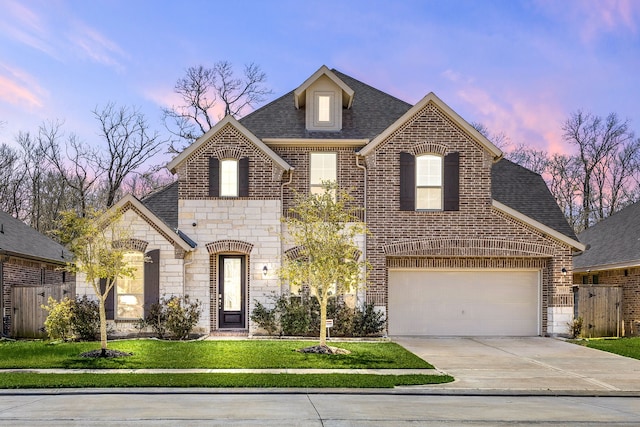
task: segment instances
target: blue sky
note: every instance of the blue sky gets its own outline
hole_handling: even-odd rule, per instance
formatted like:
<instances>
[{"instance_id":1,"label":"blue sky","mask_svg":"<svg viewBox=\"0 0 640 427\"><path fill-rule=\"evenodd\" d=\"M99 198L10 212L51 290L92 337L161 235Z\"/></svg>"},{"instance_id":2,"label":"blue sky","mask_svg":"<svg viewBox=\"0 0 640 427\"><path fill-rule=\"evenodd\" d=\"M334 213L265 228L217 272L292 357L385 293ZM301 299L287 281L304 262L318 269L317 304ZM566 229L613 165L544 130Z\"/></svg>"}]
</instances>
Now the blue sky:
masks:
<instances>
[{"instance_id":1,"label":"blue sky","mask_svg":"<svg viewBox=\"0 0 640 427\"><path fill-rule=\"evenodd\" d=\"M323 64L338 70L413 104L432 91L469 122L481 122L495 133L504 132L512 141L555 152L567 152L571 149L562 143L561 125L571 112L582 109L604 116L612 111L629 120L640 135L640 0L490 1L369 0L279 1L58 0L24 1L0 0L0 123L0 142L11 143L19 130L34 131L45 120L64 119L66 131L78 134L85 142L98 144L97 123L90 111L109 102L141 108L154 128L163 133L160 108L177 102L172 88L187 67L200 64L208 66L222 59L232 62L240 72L244 63L255 62L267 73L273 100L298 86Z\"/></svg>"}]
</instances>

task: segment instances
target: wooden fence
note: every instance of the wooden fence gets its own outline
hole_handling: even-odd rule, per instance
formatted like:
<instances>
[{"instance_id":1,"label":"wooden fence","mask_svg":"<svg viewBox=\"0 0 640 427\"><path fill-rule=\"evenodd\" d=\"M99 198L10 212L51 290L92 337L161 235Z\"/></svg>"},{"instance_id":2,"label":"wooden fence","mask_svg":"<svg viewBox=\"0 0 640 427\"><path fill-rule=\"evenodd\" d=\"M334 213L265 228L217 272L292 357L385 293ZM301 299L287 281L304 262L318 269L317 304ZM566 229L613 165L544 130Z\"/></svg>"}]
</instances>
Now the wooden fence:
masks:
<instances>
[{"instance_id":1,"label":"wooden fence","mask_svg":"<svg viewBox=\"0 0 640 427\"><path fill-rule=\"evenodd\" d=\"M596 285L581 285L578 292L578 316L583 319L582 336L587 338L598 337L607 337L620 336L621 332L622 316L621 306L622 294L622 288L618 286Z\"/></svg>"},{"instance_id":2,"label":"wooden fence","mask_svg":"<svg viewBox=\"0 0 640 427\"><path fill-rule=\"evenodd\" d=\"M75 290L73 283L60 283L40 286L16 286L12 287L12 295L13 315L11 321L11 336L17 338L39 338L46 337L46 333L44 329L44 323L48 313L40 306L47 305L49 296L59 301L66 296L73 299Z\"/></svg>"}]
</instances>

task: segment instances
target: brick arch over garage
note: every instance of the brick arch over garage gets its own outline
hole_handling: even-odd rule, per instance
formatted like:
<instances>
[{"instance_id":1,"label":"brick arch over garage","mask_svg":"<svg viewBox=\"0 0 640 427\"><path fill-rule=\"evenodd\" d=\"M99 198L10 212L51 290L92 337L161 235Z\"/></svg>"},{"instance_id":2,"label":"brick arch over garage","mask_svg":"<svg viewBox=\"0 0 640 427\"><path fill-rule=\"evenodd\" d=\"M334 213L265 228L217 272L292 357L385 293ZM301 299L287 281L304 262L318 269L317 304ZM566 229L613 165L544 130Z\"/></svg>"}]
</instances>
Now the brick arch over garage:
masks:
<instances>
[{"instance_id":1,"label":"brick arch over garage","mask_svg":"<svg viewBox=\"0 0 640 427\"><path fill-rule=\"evenodd\" d=\"M304 246L296 246L285 251L285 256L290 260L296 260L301 259L305 257L304 252ZM362 252L358 249L354 249L353 253L351 257L355 262L362 256Z\"/></svg>"},{"instance_id":2,"label":"brick arch over garage","mask_svg":"<svg viewBox=\"0 0 640 427\"><path fill-rule=\"evenodd\" d=\"M536 243L503 239L421 239L391 243L382 247L384 254L389 257L408 256L441 257L553 257L555 248L547 245Z\"/></svg>"}]
</instances>

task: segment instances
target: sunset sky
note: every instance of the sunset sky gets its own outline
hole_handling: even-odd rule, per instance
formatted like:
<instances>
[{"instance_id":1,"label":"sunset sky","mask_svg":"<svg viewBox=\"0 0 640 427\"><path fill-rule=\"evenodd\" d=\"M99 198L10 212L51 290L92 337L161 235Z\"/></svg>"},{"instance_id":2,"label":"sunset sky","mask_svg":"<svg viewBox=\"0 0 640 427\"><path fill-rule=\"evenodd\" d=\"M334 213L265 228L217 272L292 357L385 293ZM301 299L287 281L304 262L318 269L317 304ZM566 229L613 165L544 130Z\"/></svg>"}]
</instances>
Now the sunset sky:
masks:
<instances>
[{"instance_id":1,"label":"sunset sky","mask_svg":"<svg viewBox=\"0 0 640 427\"><path fill-rule=\"evenodd\" d=\"M240 72L244 63L255 62L267 73L272 100L297 87L323 64L347 74L413 104L432 91L469 122L481 122L495 133L504 132L512 141L555 152L568 152L571 148L562 142L561 125L578 108L604 116L611 111L631 120L631 127L640 135L640 0L491 1L369 0L214 1L122 0L0 0L0 123L0 142L12 143L19 130L35 132L42 121L64 119L66 129L90 144L99 143L97 122L90 111L109 102L141 108L154 128L166 134L161 122L161 107L177 102L172 88L188 66L201 65L209 66L220 60L230 60Z\"/></svg>"}]
</instances>

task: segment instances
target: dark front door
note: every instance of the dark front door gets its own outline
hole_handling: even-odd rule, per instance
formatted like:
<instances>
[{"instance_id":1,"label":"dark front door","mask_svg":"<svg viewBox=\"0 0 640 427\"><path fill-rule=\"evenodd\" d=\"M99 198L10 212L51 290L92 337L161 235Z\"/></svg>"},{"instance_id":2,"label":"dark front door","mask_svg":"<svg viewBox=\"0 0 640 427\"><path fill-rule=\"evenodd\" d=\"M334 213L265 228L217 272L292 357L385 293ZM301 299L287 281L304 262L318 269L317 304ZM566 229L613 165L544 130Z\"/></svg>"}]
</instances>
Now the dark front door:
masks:
<instances>
[{"instance_id":1,"label":"dark front door","mask_svg":"<svg viewBox=\"0 0 640 427\"><path fill-rule=\"evenodd\" d=\"M219 292L218 297L219 319L219 328L245 328L245 286L246 280L245 257L236 255L222 255L219 259Z\"/></svg>"}]
</instances>

